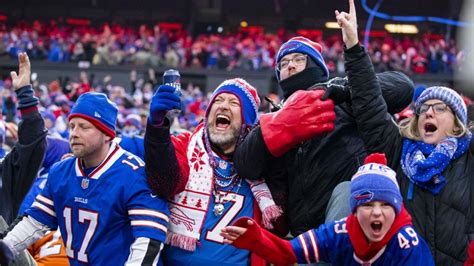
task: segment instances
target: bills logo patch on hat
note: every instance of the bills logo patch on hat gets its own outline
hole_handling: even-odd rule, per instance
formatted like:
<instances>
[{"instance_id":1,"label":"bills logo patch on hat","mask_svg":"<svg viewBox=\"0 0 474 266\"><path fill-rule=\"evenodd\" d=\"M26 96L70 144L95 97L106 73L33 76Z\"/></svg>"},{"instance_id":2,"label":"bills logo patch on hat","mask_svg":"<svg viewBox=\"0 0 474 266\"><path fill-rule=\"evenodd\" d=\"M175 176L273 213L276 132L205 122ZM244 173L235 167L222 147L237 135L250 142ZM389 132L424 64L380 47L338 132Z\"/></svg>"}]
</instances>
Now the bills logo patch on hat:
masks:
<instances>
[{"instance_id":1,"label":"bills logo patch on hat","mask_svg":"<svg viewBox=\"0 0 474 266\"><path fill-rule=\"evenodd\" d=\"M95 113L94 111L94 116L98 118L101 118L101 115L96 111Z\"/></svg>"},{"instance_id":2,"label":"bills logo patch on hat","mask_svg":"<svg viewBox=\"0 0 474 266\"><path fill-rule=\"evenodd\" d=\"M359 195L354 196L354 199L358 201L368 202L372 200L374 196L374 193L370 191L365 191L358 194Z\"/></svg>"}]
</instances>

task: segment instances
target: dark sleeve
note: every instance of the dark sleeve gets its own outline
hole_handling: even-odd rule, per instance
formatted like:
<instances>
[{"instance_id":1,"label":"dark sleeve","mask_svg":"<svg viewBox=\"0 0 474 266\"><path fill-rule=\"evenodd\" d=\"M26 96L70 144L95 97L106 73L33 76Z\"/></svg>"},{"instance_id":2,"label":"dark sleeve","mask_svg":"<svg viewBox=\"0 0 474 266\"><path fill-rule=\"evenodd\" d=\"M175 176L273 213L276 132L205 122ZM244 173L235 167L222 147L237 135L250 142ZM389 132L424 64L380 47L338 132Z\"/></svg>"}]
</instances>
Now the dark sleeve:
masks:
<instances>
[{"instance_id":1,"label":"dark sleeve","mask_svg":"<svg viewBox=\"0 0 474 266\"><path fill-rule=\"evenodd\" d=\"M383 97L387 105L388 112L393 115L400 112L404 109L411 103L414 91L414 85L410 78L401 72L393 71L388 71L380 73L376 73L376 77L380 85ZM347 78L339 78L337 77L332 79L327 83L333 86L338 86L351 87L349 82ZM351 101L343 95L345 101L349 100L348 102L350 107ZM349 113L352 114L352 111L349 110ZM350 93L348 96L350 97Z\"/></svg>"},{"instance_id":2,"label":"dark sleeve","mask_svg":"<svg viewBox=\"0 0 474 266\"><path fill-rule=\"evenodd\" d=\"M268 162L274 158L269 151L264 141L261 130L259 126L257 126L250 131L245 138L241 144L237 147L233 157L234 165L236 168L239 175L240 176L250 180L257 180L262 179L266 169Z\"/></svg>"},{"instance_id":3,"label":"dark sleeve","mask_svg":"<svg viewBox=\"0 0 474 266\"><path fill-rule=\"evenodd\" d=\"M27 108L21 109L22 116L22 120L19 125L18 136L19 139L10 153L5 158L3 162L3 192L10 194L12 205L12 209L11 217L4 217L9 222L11 222L10 218L16 217L20 206L23 200L30 188L37 175L42 163L46 149L47 144L46 140L47 130L45 129L44 122L35 104Z\"/></svg>"},{"instance_id":4,"label":"dark sleeve","mask_svg":"<svg viewBox=\"0 0 474 266\"><path fill-rule=\"evenodd\" d=\"M345 63L349 81L352 88L351 96L353 113L356 118L358 129L366 146L368 153L379 152L385 152L389 161L389 165L393 167L393 163L398 161L399 152L394 148L399 144L401 139L397 125L387 110L387 105L384 100L379 83L376 77L372 63L364 47L357 45L345 51Z\"/></svg>"},{"instance_id":5,"label":"dark sleeve","mask_svg":"<svg viewBox=\"0 0 474 266\"><path fill-rule=\"evenodd\" d=\"M286 165L286 156L276 158L271 155L264 142L260 127L255 127L245 138L243 142L237 147L233 157L234 165L236 168L239 176L251 180L258 180L265 179L274 200L276 204L282 207L284 211L286 211L288 192L288 175Z\"/></svg>"},{"instance_id":6,"label":"dark sleeve","mask_svg":"<svg viewBox=\"0 0 474 266\"><path fill-rule=\"evenodd\" d=\"M179 163L169 131L169 125L161 127L155 127L147 123L147 125L144 142L145 142L145 160L146 164L145 169L149 183L153 191L158 195L164 198L170 197L183 190L187 180L187 176L185 172L185 162L183 162L184 158Z\"/></svg>"}]
</instances>

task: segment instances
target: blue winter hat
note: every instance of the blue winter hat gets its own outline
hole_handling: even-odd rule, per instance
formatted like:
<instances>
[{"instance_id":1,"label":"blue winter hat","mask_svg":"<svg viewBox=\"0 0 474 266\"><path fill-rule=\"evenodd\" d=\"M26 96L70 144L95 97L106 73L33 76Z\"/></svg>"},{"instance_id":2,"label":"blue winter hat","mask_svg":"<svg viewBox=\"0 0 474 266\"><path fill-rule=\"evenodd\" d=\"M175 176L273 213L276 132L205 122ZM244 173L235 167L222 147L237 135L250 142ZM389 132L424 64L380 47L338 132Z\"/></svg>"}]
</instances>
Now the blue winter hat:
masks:
<instances>
[{"instance_id":1,"label":"blue winter hat","mask_svg":"<svg viewBox=\"0 0 474 266\"><path fill-rule=\"evenodd\" d=\"M402 206L402 198L396 178L396 173L386 165L386 159L384 154L376 153L368 156L362 166L358 170L356 174L352 177L351 184L351 188L350 207L353 214L356 211L357 207L363 204L374 201L382 201L391 205L397 214L399 214Z\"/></svg>"},{"instance_id":2,"label":"blue winter hat","mask_svg":"<svg viewBox=\"0 0 474 266\"><path fill-rule=\"evenodd\" d=\"M54 124L56 120L56 117L51 112L47 111L42 111L40 112L43 118L43 119L47 119L52 120L50 121Z\"/></svg>"},{"instance_id":3,"label":"blue winter hat","mask_svg":"<svg viewBox=\"0 0 474 266\"><path fill-rule=\"evenodd\" d=\"M306 38L301 36L292 38L282 45L279 50L276 57L276 63L278 64L282 58L288 54L295 53L300 53L308 55L321 69L324 74L324 76L327 80L329 77L329 72L325 63L324 59L322 55L322 47L321 45ZM276 75L277 79L280 80L280 71L275 67Z\"/></svg>"},{"instance_id":4,"label":"blue winter hat","mask_svg":"<svg viewBox=\"0 0 474 266\"><path fill-rule=\"evenodd\" d=\"M426 86L422 85L418 86L417 86L414 91L412 101L415 102L419 97L424 90L426 90Z\"/></svg>"},{"instance_id":5,"label":"blue winter hat","mask_svg":"<svg viewBox=\"0 0 474 266\"><path fill-rule=\"evenodd\" d=\"M425 89L415 101L415 110L418 110L424 102L433 99L437 99L442 101L449 106L456 116L462 121L464 125L467 125L467 108L461 96L457 92L452 89L447 87L438 86L434 86Z\"/></svg>"},{"instance_id":6,"label":"blue winter hat","mask_svg":"<svg viewBox=\"0 0 474 266\"><path fill-rule=\"evenodd\" d=\"M108 136L115 138L115 127L117 118L118 110L116 104L109 100L105 94L101 93L91 92L82 94L77 100L76 103L72 109L68 118L70 120L75 117L79 117L87 120L93 124L97 128Z\"/></svg>"},{"instance_id":7,"label":"blue winter hat","mask_svg":"<svg viewBox=\"0 0 474 266\"><path fill-rule=\"evenodd\" d=\"M218 86L211 96L210 102L206 110L206 118L208 115L211 107L215 100L216 96L222 93L230 93L235 95L239 100L241 105L242 119L244 124L252 126L256 124L258 120L258 109L260 104L260 100L258 96L257 90L251 85L243 79L239 78L233 78L235 79L230 79L223 82Z\"/></svg>"}]
</instances>

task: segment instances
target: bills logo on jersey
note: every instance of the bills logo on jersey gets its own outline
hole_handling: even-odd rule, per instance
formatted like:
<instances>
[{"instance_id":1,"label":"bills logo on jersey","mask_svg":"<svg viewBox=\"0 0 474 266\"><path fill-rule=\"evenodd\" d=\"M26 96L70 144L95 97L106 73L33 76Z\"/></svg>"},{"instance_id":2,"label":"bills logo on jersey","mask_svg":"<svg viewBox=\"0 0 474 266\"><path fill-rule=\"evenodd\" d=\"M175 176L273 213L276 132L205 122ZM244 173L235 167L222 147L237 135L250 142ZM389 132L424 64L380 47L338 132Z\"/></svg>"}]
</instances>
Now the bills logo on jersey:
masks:
<instances>
[{"instance_id":1,"label":"bills logo on jersey","mask_svg":"<svg viewBox=\"0 0 474 266\"><path fill-rule=\"evenodd\" d=\"M83 178L81 182L81 186L83 189L87 189L89 186L89 180L87 178Z\"/></svg>"}]
</instances>

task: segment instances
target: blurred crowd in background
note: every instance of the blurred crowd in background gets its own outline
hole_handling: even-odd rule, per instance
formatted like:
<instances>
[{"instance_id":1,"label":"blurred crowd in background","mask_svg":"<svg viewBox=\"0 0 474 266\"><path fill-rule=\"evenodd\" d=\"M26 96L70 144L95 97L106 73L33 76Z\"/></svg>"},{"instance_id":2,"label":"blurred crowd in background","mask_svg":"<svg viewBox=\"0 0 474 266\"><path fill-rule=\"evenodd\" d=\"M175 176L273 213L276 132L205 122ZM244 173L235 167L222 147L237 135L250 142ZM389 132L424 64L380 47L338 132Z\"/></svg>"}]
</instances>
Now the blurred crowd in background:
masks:
<instances>
[{"instance_id":1,"label":"blurred crowd in background","mask_svg":"<svg viewBox=\"0 0 474 266\"><path fill-rule=\"evenodd\" d=\"M153 69L149 69L147 78L137 78L136 70L130 73L130 87L126 88L112 84L109 75L102 80L95 81L93 75L89 75L85 72L81 72L79 79L60 78L48 83L39 82L39 78L33 75L32 82L36 95L40 100L40 110L45 120L50 135L67 139L68 135L67 117L76 99L83 93L93 91L106 93L110 99L116 103L119 109L117 129L122 136L143 136L148 112L149 104L155 88L158 84ZM208 96L203 94L202 89L189 82L182 87L183 110L177 115L172 129L176 134L186 130L191 130L201 121L208 103ZM2 112L4 124L0 125L0 135L2 125L4 129L3 133L6 137L5 144L10 146L17 141L16 124L19 120L19 115L16 104L18 101L12 87L12 80L8 78L0 82L0 87Z\"/></svg>"}]
</instances>

